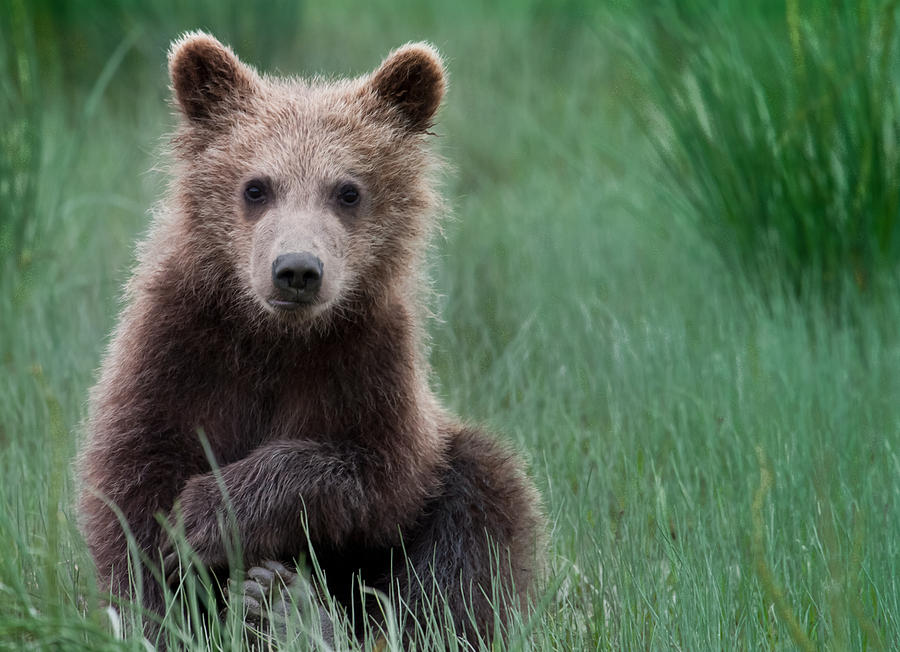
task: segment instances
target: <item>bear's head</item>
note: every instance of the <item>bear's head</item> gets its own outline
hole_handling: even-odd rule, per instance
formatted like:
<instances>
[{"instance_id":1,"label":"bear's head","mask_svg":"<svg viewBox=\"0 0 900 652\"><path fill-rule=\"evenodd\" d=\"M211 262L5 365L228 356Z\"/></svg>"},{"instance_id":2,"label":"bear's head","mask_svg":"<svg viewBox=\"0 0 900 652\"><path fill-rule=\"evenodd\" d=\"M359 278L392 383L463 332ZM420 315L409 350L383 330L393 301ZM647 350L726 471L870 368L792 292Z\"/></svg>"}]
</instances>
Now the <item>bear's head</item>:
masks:
<instances>
[{"instance_id":1,"label":"bear's head","mask_svg":"<svg viewBox=\"0 0 900 652\"><path fill-rule=\"evenodd\" d=\"M445 73L439 54L427 44L409 44L393 51L375 72L357 79L337 80L276 78L259 74L213 37L195 31L173 42L168 59L174 99L183 119L174 140L177 165L173 187L181 236L189 240L195 264L191 272L256 319L286 325L326 322L334 314L346 314L367 303L389 300L394 292L407 292L438 200L434 187L435 159L424 142L445 91Z\"/></svg>"}]
</instances>

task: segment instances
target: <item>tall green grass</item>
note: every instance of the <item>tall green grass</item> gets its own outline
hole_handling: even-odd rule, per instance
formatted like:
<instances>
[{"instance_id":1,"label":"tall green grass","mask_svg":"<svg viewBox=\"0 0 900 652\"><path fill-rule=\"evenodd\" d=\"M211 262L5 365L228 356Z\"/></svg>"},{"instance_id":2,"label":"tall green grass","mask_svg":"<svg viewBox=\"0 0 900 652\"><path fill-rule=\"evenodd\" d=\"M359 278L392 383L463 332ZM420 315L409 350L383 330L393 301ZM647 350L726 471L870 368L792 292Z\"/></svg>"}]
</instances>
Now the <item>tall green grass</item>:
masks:
<instances>
[{"instance_id":1,"label":"tall green grass","mask_svg":"<svg viewBox=\"0 0 900 652\"><path fill-rule=\"evenodd\" d=\"M651 135L667 170L666 179L697 223L732 262L767 272L774 270L796 288L811 283L833 293L849 280L864 290L887 275L894 281L900 246L900 97L896 89L898 45L896 1L870 0L817 4L786 0L779 15L753 7L720 2L704 13L678 11L680 3L665 3L656 15L655 39L642 40L638 55L653 95L655 110L648 116Z\"/></svg>"},{"instance_id":2,"label":"tall green grass","mask_svg":"<svg viewBox=\"0 0 900 652\"><path fill-rule=\"evenodd\" d=\"M6 124L0 135L0 202L6 209L0 229L0 255L6 257L20 250L26 239L26 225L35 212L36 196L35 186L40 162L40 85L34 36L24 7L17 3L8 8L8 20L0 24L0 70L4 71L0 79L0 103Z\"/></svg>"},{"instance_id":3,"label":"tall green grass","mask_svg":"<svg viewBox=\"0 0 900 652\"><path fill-rule=\"evenodd\" d=\"M760 218L816 221L853 204L837 171L865 180L871 225L888 195L875 199L876 178L888 190L888 157L894 151L876 125L892 125L892 104L861 110L879 57L863 58L865 31L879 13L838 25L825 15L799 12L801 50L810 71L814 61L866 59L868 82L853 78L829 109L797 123L786 109L816 105L797 86L786 4L407 3L270 5L270 12L229 3L199 9L121 2L81 6L78 11L47 1L0 6L3 113L0 140L17 143L16 121L33 125L36 157L16 157L4 149L0 193L27 187L27 195L3 195L0 226L18 234L0 258L0 649L144 649L126 608L117 622L101 604L88 555L74 525L70 464L80 437L86 397L117 309L134 241L147 225L147 210L164 189L165 177L153 171L172 118L166 105L165 46L180 30L206 26L231 41L248 60L286 73L363 73L401 41L429 38L445 53L452 77L435 141L452 166L445 188L453 213L436 243L432 265L440 317L430 324L435 383L450 406L465 417L485 422L522 450L544 497L550 524L550 579L536 618L516 624L511 649L890 649L900 637L900 298L891 279L880 281L883 292L858 292L888 266L890 247L857 279L855 263L834 254L834 278L848 277L849 291L795 293L797 286L825 285L826 261L758 252L776 261L761 275L752 242ZM222 622L193 615L193 597L167 621L166 633L189 649L232 649L247 637L233 616ZM754 119L759 106L784 107L770 130L800 123L808 150L775 149ZM770 201L768 214L749 210L772 187L800 193L789 209ZM859 166L848 149L869 139L884 151ZM691 143L703 114L723 141ZM648 46L640 65L622 55L622 38ZM440 614L423 624L422 641L435 641L445 632ZM824 88L847 71L838 65L808 75ZM760 85L763 103L746 103L749 90ZM885 94L893 83L892 65L885 67ZM661 97L662 87L695 95ZM817 171L829 147L835 163ZM871 30L873 52L886 41Z\"/></svg>"}]
</instances>

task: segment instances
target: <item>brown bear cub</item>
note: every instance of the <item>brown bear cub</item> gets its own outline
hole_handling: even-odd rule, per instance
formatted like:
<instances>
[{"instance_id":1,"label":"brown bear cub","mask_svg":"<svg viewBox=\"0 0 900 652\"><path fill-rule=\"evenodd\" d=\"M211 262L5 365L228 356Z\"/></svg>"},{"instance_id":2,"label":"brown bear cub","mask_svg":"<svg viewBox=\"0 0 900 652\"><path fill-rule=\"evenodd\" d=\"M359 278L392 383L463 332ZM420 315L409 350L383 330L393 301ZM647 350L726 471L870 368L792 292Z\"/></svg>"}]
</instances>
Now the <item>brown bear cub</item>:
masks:
<instances>
[{"instance_id":1,"label":"brown bear cub","mask_svg":"<svg viewBox=\"0 0 900 652\"><path fill-rule=\"evenodd\" d=\"M542 526L538 497L516 457L481 431L461 424L446 412L428 385L429 367L423 351L421 259L439 202L434 179L438 166L425 141L446 87L440 56L426 44L411 44L394 51L374 73L357 79L332 81L272 78L257 73L212 36L193 32L174 43L168 56L172 87L181 119L174 141L174 173L169 196L158 210L126 292L126 302L92 396L89 436L80 459L81 523L103 587L122 599L134 597L128 548L118 510L140 548L152 562L140 570L144 606L161 614L164 603L158 573L172 573L171 543L158 515L183 523L187 540L209 570L227 572L226 537L220 529L225 503L200 434L206 438L233 508L233 522L247 567L316 556L333 596L349 607L359 580L401 601L406 613L425 615L444 599L458 635L472 643L491 640L511 609L524 605L535 580ZM416 625L407 617L407 635Z\"/></svg>"}]
</instances>

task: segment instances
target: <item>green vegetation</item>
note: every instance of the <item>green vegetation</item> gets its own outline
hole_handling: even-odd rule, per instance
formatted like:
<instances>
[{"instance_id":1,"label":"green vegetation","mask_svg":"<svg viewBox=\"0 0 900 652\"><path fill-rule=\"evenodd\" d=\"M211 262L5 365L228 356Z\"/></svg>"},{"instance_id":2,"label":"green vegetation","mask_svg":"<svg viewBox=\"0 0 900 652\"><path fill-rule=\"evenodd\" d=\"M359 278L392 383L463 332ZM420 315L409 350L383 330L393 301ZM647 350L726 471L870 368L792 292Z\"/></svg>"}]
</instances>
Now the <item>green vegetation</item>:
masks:
<instances>
[{"instance_id":1,"label":"green vegetation","mask_svg":"<svg viewBox=\"0 0 900 652\"><path fill-rule=\"evenodd\" d=\"M75 528L71 471L86 400L148 210L165 187L160 154L173 121L167 100L164 58L168 39L187 28L208 27L252 63L290 73L361 73L398 43L425 37L448 57L452 87L437 130L442 152L453 166L445 188L453 212L433 250L437 319L431 325L435 382L454 410L502 431L528 457L551 523L551 579L538 615L513 637L511 647L540 649L890 649L900 638L900 298L896 281L898 182L895 8L889 2L843 2L834 18L794 2L640 2L420 3L244 3L70 3L12 0L0 6L0 489L0 649L143 649L138 636L120 640L93 584L90 561ZM172 619L171 636L185 635L197 649L229 648L239 634L232 620L210 633L199 620Z\"/></svg>"},{"instance_id":2,"label":"green vegetation","mask_svg":"<svg viewBox=\"0 0 900 652\"><path fill-rule=\"evenodd\" d=\"M797 289L810 284L832 294L849 280L866 291L873 283L897 281L891 265L900 254L900 97L896 89L898 48L895 2L848 0L812 6L804 12L798 0L788 0L779 21L757 8L713 7L702 14L670 10L667 21L654 23L654 39L634 54L649 62L648 79L656 111L647 119L669 176L700 228L712 236L726 257L738 257L750 267L772 268Z\"/></svg>"}]
</instances>

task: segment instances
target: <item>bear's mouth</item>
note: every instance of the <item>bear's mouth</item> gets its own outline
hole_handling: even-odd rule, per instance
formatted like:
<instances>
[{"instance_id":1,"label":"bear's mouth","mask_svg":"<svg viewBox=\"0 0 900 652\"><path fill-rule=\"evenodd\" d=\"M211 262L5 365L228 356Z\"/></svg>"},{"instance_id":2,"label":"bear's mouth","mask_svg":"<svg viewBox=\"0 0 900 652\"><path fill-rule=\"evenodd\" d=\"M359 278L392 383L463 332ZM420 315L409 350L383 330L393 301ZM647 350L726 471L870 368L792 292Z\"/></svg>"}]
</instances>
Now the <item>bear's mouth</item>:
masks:
<instances>
[{"instance_id":1,"label":"bear's mouth","mask_svg":"<svg viewBox=\"0 0 900 652\"><path fill-rule=\"evenodd\" d=\"M291 299L281 297L277 298L271 298L267 301L269 305L277 310L289 312L297 310L305 306L307 306L315 302L312 298L306 300L299 298Z\"/></svg>"},{"instance_id":2,"label":"bear's mouth","mask_svg":"<svg viewBox=\"0 0 900 652\"><path fill-rule=\"evenodd\" d=\"M275 292L269 295L266 301L270 307L274 308L277 312L293 312L305 308L309 308L320 302L321 298L319 292L297 291L299 292Z\"/></svg>"},{"instance_id":3,"label":"bear's mouth","mask_svg":"<svg viewBox=\"0 0 900 652\"><path fill-rule=\"evenodd\" d=\"M301 307L306 302L295 301L297 300L272 299L268 300L269 305L277 310L286 311L294 311Z\"/></svg>"}]
</instances>

